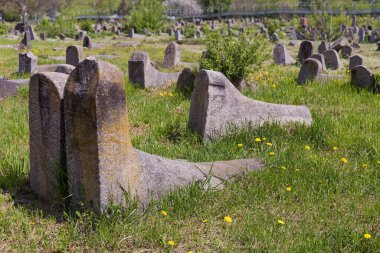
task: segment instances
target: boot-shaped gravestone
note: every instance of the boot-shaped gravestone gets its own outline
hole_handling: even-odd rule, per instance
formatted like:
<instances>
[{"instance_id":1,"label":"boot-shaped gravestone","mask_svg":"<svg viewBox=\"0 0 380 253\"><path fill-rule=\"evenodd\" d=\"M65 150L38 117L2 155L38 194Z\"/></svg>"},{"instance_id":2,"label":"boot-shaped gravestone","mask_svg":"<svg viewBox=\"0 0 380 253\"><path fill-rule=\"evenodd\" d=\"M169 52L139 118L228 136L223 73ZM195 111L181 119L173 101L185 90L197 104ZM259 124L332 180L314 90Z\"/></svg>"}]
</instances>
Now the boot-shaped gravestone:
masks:
<instances>
[{"instance_id":1,"label":"boot-shaped gravestone","mask_svg":"<svg viewBox=\"0 0 380 253\"><path fill-rule=\"evenodd\" d=\"M341 50L342 57L347 58L351 57L353 55L353 51L354 51L352 47L348 45L344 46L343 46Z\"/></svg>"},{"instance_id":2,"label":"boot-shaped gravestone","mask_svg":"<svg viewBox=\"0 0 380 253\"><path fill-rule=\"evenodd\" d=\"M33 53L29 52L25 54L19 54L19 73L34 73L36 70L37 72L37 64L38 60L36 56Z\"/></svg>"},{"instance_id":3,"label":"boot-shaped gravestone","mask_svg":"<svg viewBox=\"0 0 380 253\"><path fill-rule=\"evenodd\" d=\"M318 50L319 54L324 54L324 53L327 49L326 43L325 41L321 41L321 43L318 47Z\"/></svg>"},{"instance_id":4,"label":"boot-shaped gravestone","mask_svg":"<svg viewBox=\"0 0 380 253\"><path fill-rule=\"evenodd\" d=\"M326 70L326 66L324 56L321 54L314 54L309 58L317 59L322 65L322 70Z\"/></svg>"},{"instance_id":5,"label":"boot-shaped gravestone","mask_svg":"<svg viewBox=\"0 0 380 253\"><path fill-rule=\"evenodd\" d=\"M373 73L365 67L361 65L357 66L356 66L351 69L351 81L354 86L358 88L364 88L369 90L374 91L375 87L375 79Z\"/></svg>"},{"instance_id":6,"label":"boot-shaped gravestone","mask_svg":"<svg viewBox=\"0 0 380 253\"><path fill-rule=\"evenodd\" d=\"M349 57L349 68L350 70L357 66L362 65L364 65L364 60L361 56L357 55L356 55Z\"/></svg>"},{"instance_id":7,"label":"boot-shaped gravestone","mask_svg":"<svg viewBox=\"0 0 380 253\"><path fill-rule=\"evenodd\" d=\"M164 64L165 68L173 68L177 65L180 64L181 59L180 58L180 48L178 44L174 42L171 42L167 47L165 53Z\"/></svg>"},{"instance_id":8,"label":"boot-shaped gravestone","mask_svg":"<svg viewBox=\"0 0 380 253\"><path fill-rule=\"evenodd\" d=\"M336 50L332 49L328 49L324 54L326 65L327 68L330 69L336 70L340 68L341 68L341 64L340 60L339 55Z\"/></svg>"},{"instance_id":9,"label":"boot-shaped gravestone","mask_svg":"<svg viewBox=\"0 0 380 253\"><path fill-rule=\"evenodd\" d=\"M196 181L204 181L209 179L210 185L214 187L230 177L248 171L262 168L262 164L258 161L253 159L210 163L194 163L182 161L171 160L145 153L137 150L132 147L127 114L126 99L122 71L112 64L89 58L80 63L68 79L65 90L64 110L65 122L68 183L72 206L76 209L83 208L90 209L98 213L102 212L109 204L124 205L128 194L137 196L144 205L152 198L156 198L178 187L187 185Z\"/></svg>"},{"instance_id":10,"label":"boot-shaped gravestone","mask_svg":"<svg viewBox=\"0 0 380 253\"><path fill-rule=\"evenodd\" d=\"M298 54L298 59L301 63L306 59L310 57L313 53L313 43L310 41L303 41L300 46Z\"/></svg>"},{"instance_id":11,"label":"boot-shaped gravestone","mask_svg":"<svg viewBox=\"0 0 380 253\"><path fill-rule=\"evenodd\" d=\"M197 133L204 139L211 139L228 134L233 129L246 127L250 125L257 127L267 122L285 124L292 122L298 122L309 125L312 121L311 115L307 107L303 106L297 106L273 104L263 102L251 99L242 95L226 77L222 73L208 70L201 70L196 79L195 83L195 87L191 97L190 115L188 124L190 128Z\"/></svg>"},{"instance_id":12,"label":"boot-shaped gravestone","mask_svg":"<svg viewBox=\"0 0 380 253\"><path fill-rule=\"evenodd\" d=\"M143 88L149 88L158 87L164 85L168 83L177 81L180 73L166 73L160 72L153 66L148 54L145 52L139 51L135 51L131 57L128 63L129 80L133 83L139 84Z\"/></svg>"},{"instance_id":13,"label":"boot-shaped gravestone","mask_svg":"<svg viewBox=\"0 0 380 253\"><path fill-rule=\"evenodd\" d=\"M287 50L284 44L278 43L280 44L277 44L273 51L274 62L279 65L288 65L295 64L296 62L290 55Z\"/></svg>"},{"instance_id":14,"label":"boot-shaped gravestone","mask_svg":"<svg viewBox=\"0 0 380 253\"><path fill-rule=\"evenodd\" d=\"M312 58L308 58L303 63L298 76L298 84L304 84L315 79L316 78L320 77L322 74L323 67L319 60Z\"/></svg>"},{"instance_id":15,"label":"boot-shaped gravestone","mask_svg":"<svg viewBox=\"0 0 380 253\"><path fill-rule=\"evenodd\" d=\"M85 37L84 35L83 42L83 47L90 48L94 47L93 46L93 44L91 39L87 34Z\"/></svg>"},{"instance_id":16,"label":"boot-shaped gravestone","mask_svg":"<svg viewBox=\"0 0 380 253\"><path fill-rule=\"evenodd\" d=\"M75 45L67 47L66 52L66 63L75 67L76 66L81 62L84 60L85 56L83 47Z\"/></svg>"},{"instance_id":17,"label":"boot-shaped gravestone","mask_svg":"<svg viewBox=\"0 0 380 253\"><path fill-rule=\"evenodd\" d=\"M30 179L31 187L38 197L44 200L51 201L64 197L65 192L61 191L66 183L63 179L65 175L65 136L63 112L63 100L64 90L68 75L57 73L46 72L36 74L30 79L29 104L30 153Z\"/></svg>"}]
</instances>

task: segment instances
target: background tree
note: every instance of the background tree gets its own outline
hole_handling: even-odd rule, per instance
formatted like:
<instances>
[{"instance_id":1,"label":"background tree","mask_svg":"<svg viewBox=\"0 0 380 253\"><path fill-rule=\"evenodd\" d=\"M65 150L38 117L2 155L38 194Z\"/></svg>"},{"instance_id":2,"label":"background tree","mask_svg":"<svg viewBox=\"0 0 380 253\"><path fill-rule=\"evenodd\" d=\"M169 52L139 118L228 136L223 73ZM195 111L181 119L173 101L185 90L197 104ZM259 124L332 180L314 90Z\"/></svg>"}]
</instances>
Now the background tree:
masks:
<instances>
[{"instance_id":1,"label":"background tree","mask_svg":"<svg viewBox=\"0 0 380 253\"><path fill-rule=\"evenodd\" d=\"M136 32L141 33L143 32L144 28L148 29L149 31L156 32L163 28L167 20L166 9L163 3L163 1L159 0L141 0L135 8L135 9L131 11L130 16L130 26L135 29Z\"/></svg>"}]
</instances>

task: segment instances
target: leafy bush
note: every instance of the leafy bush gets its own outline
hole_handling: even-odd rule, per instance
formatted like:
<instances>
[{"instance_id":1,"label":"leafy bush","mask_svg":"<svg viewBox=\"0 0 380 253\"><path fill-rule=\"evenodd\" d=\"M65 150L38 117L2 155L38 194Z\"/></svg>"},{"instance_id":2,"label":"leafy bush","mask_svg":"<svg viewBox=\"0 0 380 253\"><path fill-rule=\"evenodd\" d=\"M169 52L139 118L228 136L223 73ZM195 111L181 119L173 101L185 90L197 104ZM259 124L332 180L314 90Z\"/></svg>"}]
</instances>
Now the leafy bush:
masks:
<instances>
[{"instance_id":1,"label":"leafy bush","mask_svg":"<svg viewBox=\"0 0 380 253\"><path fill-rule=\"evenodd\" d=\"M9 29L8 25L4 22L0 22L0 35L4 35L8 33L10 29Z\"/></svg>"},{"instance_id":2,"label":"leafy bush","mask_svg":"<svg viewBox=\"0 0 380 253\"><path fill-rule=\"evenodd\" d=\"M89 32L92 31L92 22L88 20L84 21L83 20L80 24L80 28L81 30Z\"/></svg>"},{"instance_id":3,"label":"leafy bush","mask_svg":"<svg viewBox=\"0 0 380 253\"><path fill-rule=\"evenodd\" d=\"M130 13L130 26L135 29L135 32L142 33L145 28L152 32L159 32L164 26L167 19L165 8L161 0L141 0L137 7Z\"/></svg>"},{"instance_id":4,"label":"leafy bush","mask_svg":"<svg viewBox=\"0 0 380 253\"><path fill-rule=\"evenodd\" d=\"M201 69L207 69L222 72L229 80L237 80L245 77L252 70L260 67L263 63L271 54L268 40L260 36L252 38L247 34L242 34L237 37L229 36L223 37L219 31L210 33L206 38L205 41L207 52L202 58L200 65Z\"/></svg>"},{"instance_id":5,"label":"leafy bush","mask_svg":"<svg viewBox=\"0 0 380 253\"><path fill-rule=\"evenodd\" d=\"M36 30L40 32L45 32L50 37L54 37L63 34L66 36L70 37L74 37L75 35L75 28L76 20L71 18L66 18L62 16L60 16L55 19L55 21L51 21L47 18L43 18L40 23L36 26Z\"/></svg>"},{"instance_id":6,"label":"leafy bush","mask_svg":"<svg viewBox=\"0 0 380 253\"><path fill-rule=\"evenodd\" d=\"M197 29L197 27L193 24L189 24L184 27L184 36L187 38L193 38L196 33Z\"/></svg>"}]
</instances>

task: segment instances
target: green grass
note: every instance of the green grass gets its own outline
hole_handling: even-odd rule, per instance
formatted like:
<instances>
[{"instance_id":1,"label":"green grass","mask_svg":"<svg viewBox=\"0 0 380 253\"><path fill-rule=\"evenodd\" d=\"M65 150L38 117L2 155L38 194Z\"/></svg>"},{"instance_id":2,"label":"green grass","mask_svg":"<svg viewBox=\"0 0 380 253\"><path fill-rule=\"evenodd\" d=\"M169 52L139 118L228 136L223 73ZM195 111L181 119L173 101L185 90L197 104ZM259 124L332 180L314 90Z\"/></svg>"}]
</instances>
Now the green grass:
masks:
<instances>
[{"instance_id":1,"label":"green grass","mask_svg":"<svg viewBox=\"0 0 380 253\"><path fill-rule=\"evenodd\" d=\"M193 161L211 161L254 157L265 160L266 169L231 181L222 190L210 189L205 190L204 186L196 183L152 203L142 211L133 202L125 209L110 207L107 213L99 217L91 213L65 214L55 206L41 203L33 197L28 186L29 159L28 106L28 91L23 89L18 96L0 102L0 249L18 252L79 252L83 251L96 252L219 252L380 252L380 246L380 116L380 97L366 91L359 92L351 87L348 79L333 81L327 84L312 83L302 87L295 84L299 67L280 67L271 65L269 59L264 72L251 74L249 81L257 85L256 89L242 91L249 97L267 102L308 105L315 121L310 128L294 125L283 128L273 125L239 131L221 139L205 143L187 129L187 123L190 100L169 86L158 90L145 91L135 87L126 80L126 91L133 146L144 151L175 159L187 159ZM135 48L116 48L111 45L118 42L100 38L96 41L107 45L101 49L86 50L86 55L115 54L118 58L108 60L127 72L127 60ZM33 48L43 64L61 62L50 57L64 55L66 46L73 42L49 41L35 43ZM17 51L0 48L0 75L14 76L17 65ZM138 48L148 51L152 60L158 63L162 62L166 41L159 38L151 38ZM183 49L182 60L196 61L201 54L202 47L185 45ZM367 57L379 57L379 52L369 51ZM172 97L158 95L166 91L173 93ZM232 223L226 223L223 218L228 215L232 218ZM267 139L261 143L254 142L257 137ZM363 239L365 233L371 233L372 239ZM170 239L175 242L174 248L166 244ZM0 40L0 45L17 42ZM347 165L341 161L342 156L348 159ZM168 216L161 215L161 210L168 211ZM244 148L238 148L237 144L243 144ZM311 147L310 152L305 149L307 145ZM279 224L278 220L285 221L284 225ZM265 142L271 142L273 146L268 146ZM285 190L291 186L291 193Z\"/></svg>"}]
</instances>

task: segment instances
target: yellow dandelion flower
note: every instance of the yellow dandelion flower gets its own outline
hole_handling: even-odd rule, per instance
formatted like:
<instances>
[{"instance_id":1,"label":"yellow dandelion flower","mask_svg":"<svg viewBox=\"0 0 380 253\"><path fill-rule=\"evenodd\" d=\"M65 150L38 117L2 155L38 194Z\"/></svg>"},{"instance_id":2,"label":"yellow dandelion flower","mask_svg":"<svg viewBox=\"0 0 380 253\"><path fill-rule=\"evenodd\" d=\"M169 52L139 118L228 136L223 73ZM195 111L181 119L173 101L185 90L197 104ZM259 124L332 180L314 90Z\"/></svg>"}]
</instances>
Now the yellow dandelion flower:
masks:
<instances>
[{"instance_id":1,"label":"yellow dandelion flower","mask_svg":"<svg viewBox=\"0 0 380 253\"><path fill-rule=\"evenodd\" d=\"M257 137L259 138L255 138L255 142L261 142L262 141L261 138Z\"/></svg>"},{"instance_id":2,"label":"yellow dandelion flower","mask_svg":"<svg viewBox=\"0 0 380 253\"><path fill-rule=\"evenodd\" d=\"M348 163L348 159L344 157L342 157L341 160L344 164L347 164Z\"/></svg>"},{"instance_id":3,"label":"yellow dandelion flower","mask_svg":"<svg viewBox=\"0 0 380 253\"><path fill-rule=\"evenodd\" d=\"M337 151L338 149L339 148L335 146L331 149L333 149L333 151Z\"/></svg>"},{"instance_id":4,"label":"yellow dandelion flower","mask_svg":"<svg viewBox=\"0 0 380 253\"><path fill-rule=\"evenodd\" d=\"M365 233L364 236L365 239L371 239L372 238L371 234L367 233Z\"/></svg>"},{"instance_id":5,"label":"yellow dandelion flower","mask_svg":"<svg viewBox=\"0 0 380 253\"><path fill-rule=\"evenodd\" d=\"M292 190L292 188L291 187L287 187L286 190L287 192L291 192Z\"/></svg>"},{"instance_id":6,"label":"yellow dandelion flower","mask_svg":"<svg viewBox=\"0 0 380 253\"><path fill-rule=\"evenodd\" d=\"M168 243L168 245L173 246L175 245L175 242L171 240L169 240Z\"/></svg>"},{"instance_id":7,"label":"yellow dandelion flower","mask_svg":"<svg viewBox=\"0 0 380 253\"><path fill-rule=\"evenodd\" d=\"M272 88L276 88L276 85L272 85Z\"/></svg>"},{"instance_id":8,"label":"yellow dandelion flower","mask_svg":"<svg viewBox=\"0 0 380 253\"><path fill-rule=\"evenodd\" d=\"M209 220L205 219L201 222L206 223L208 223L208 221Z\"/></svg>"},{"instance_id":9,"label":"yellow dandelion flower","mask_svg":"<svg viewBox=\"0 0 380 253\"><path fill-rule=\"evenodd\" d=\"M277 224L284 225L285 225L285 222L284 221L279 219L277 222L279 223Z\"/></svg>"},{"instance_id":10,"label":"yellow dandelion flower","mask_svg":"<svg viewBox=\"0 0 380 253\"><path fill-rule=\"evenodd\" d=\"M173 95L172 93L168 93L171 98Z\"/></svg>"},{"instance_id":11,"label":"yellow dandelion flower","mask_svg":"<svg viewBox=\"0 0 380 253\"><path fill-rule=\"evenodd\" d=\"M367 168L368 166L368 164L363 164L362 166L363 168Z\"/></svg>"},{"instance_id":12,"label":"yellow dandelion flower","mask_svg":"<svg viewBox=\"0 0 380 253\"><path fill-rule=\"evenodd\" d=\"M163 216L167 216L168 214L166 211L162 210L161 213Z\"/></svg>"},{"instance_id":13,"label":"yellow dandelion flower","mask_svg":"<svg viewBox=\"0 0 380 253\"><path fill-rule=\"evenodd\" d=\"M281 166L282 171L283 170L287 170L288 169L284 166Z\"/></svg>"},{"instance_id":14,"label":"yellow dandelion flower","mask_svg":"<svg viewBox=\"0 0 380 253\"><path fill-rule=\"evenodd\" d=\"M165 95L162 93L158 94L162 97Z\"/></svg>"},{"instance_id":15,"label":"yellow dandelion flower","mask_svg":"<svg viewBox=\"0 0 380 253\"><path fill-rule=\"evenodd\" d=\"M193 251L189 251L186 253L193 253Z\"/></svg>"},{"instance_id":16,"label":"yellow dandelion flower","mask_svg":"<svg viewBox=\"0 0 380 253\"><path fill-rule=\"evenodd\" d=\"M241 144L237 144L238 149L239 148L241 148L245 145Z\"/></svg>"},{"instance_id":17,"label":"yellow dandelion flower","mask_svg":"<svg viewBox=\"0 0 380 253\"><path fill-rule=\"evenodd\" d=\"M273 147L273 144L269 142L267 142L266 145L271 147L272 145Z\"/></svg>"},{"instance_id":18,"label":"yellow dandelion flower","mask_svg":"<svg viewBox=\"0 0 380 253\"><path fill-rule=\"evenodd\" d=\"M261 139L264 141L266 141L266 138L264 137Z\"/></svg>"},{"instance_id":19,"label":"yellow dandelion flower","mask_svg":"<svg viewBox=\"0 0 380 253\"><path fill-rule=\"evenodd\" d=\"M310 151L311 149L312 148L308 145L306 145L305 148L305 150Z\"/></svg>"},{"instance_id":20,"label":"yellow dandelion flower","mask_svg":"<svg viewBox=\"0 0 380 253\"><path fill-rule=\"evenodd\" d=\"M224 219L224 221L228 223L232 223L232 218L229 216L225 216Z\"/></svg>"},{"instance_id":21,"label":"yellow dandelion flower","mask_svg":"<svg viewBox=\"0 0 380 253\"><path fill-rule=\"evenodd\" d=\"M269 155L270 156L275 156L275 153L274 152L270 152Z\"/></svg>"},{"instance_id":22,"label":"yellow dandelion flower","mask_svg":"<svg viewBox=\"0 0 380 253\"><path fill-rule=\"evenodd\" d=\"M377 164L380 164L380 160L379 161L378 159Z\"/></svg>"}]
</instances>

